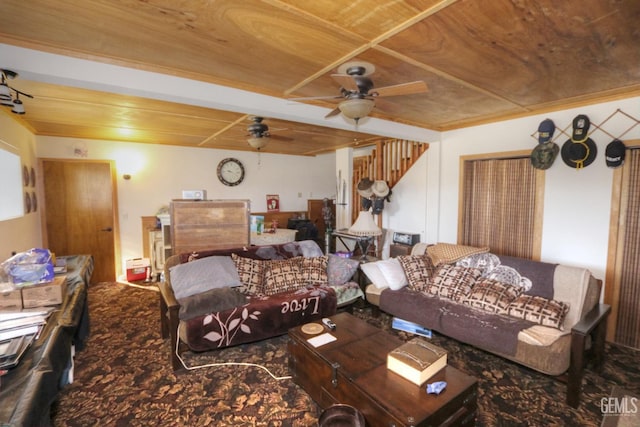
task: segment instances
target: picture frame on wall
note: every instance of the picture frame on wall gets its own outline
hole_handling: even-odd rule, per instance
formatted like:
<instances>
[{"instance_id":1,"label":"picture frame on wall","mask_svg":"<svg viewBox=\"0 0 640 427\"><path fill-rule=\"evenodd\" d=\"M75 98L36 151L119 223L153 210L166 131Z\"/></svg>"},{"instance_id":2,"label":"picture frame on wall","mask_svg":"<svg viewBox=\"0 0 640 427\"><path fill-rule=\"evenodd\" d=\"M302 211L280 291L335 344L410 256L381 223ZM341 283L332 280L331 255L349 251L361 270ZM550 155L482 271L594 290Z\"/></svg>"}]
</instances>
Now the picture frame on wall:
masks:
<instances>
[{"instance_id":1,"label":"picture frame on wall","mask_svg":"<svg viewBox=\"0 0 640 427\"><path fill-rule=\"evenodd\" d=\"M267 195L266 197L267 207L267 211L270 212L279 212L280 209L279 204L279 195Z\"/></svg>"}]
</instances>

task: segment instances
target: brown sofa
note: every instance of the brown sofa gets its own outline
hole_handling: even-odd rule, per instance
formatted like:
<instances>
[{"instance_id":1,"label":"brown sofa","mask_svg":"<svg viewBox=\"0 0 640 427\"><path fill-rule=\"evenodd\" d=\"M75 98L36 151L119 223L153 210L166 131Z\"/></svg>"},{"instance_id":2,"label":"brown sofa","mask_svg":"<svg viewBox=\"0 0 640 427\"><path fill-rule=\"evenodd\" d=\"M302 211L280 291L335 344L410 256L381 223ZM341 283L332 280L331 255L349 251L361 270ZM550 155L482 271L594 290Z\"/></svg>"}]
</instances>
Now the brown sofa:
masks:
<instances>
[{"instance_id":1,"label":"brown sofa","mask_svg":"<svg viewBox=\"0 0 640 427\"><path fill-rule=\"evenodd\" d=\"M414 283L403 286L385 283L381 286L375 283L375 274L367 275L373 282L366 290L367 300L390 314L508 359L548 375L556 376L567 381L567 402L575 408L579 403L582 373L587 361L586 355L593 355L598 369L602 364L607 317L611 307L599 303L602 285L587 269L490 254L486 249L447 244L429 245L417 244L410 256L397 258L403 269L417 258L427 260L424 264L433 267L428 273L424 270L420 285L416 285L417 276L410 270ZM461 271L469 272L480 271L479 277L461 279ZM447 286L464 285L455 280L465 281L464 286L456 288Z\"/></svg>"},{"instance_id":2,"label":"brown sofa","mask_svg":"<svg viewBox=\"0 0 640 427\"><path fill-rule=\"evenodd\" d=\"M292 327L335 314L337 308L348 305L365 296L358 284L349 279L357 269L357 263L337 259L334 255L323 256L321 250L315 241L303 241L265 246L253 246L173 255L165 262L165 281L160 283L160 319L163 338L170 338L171 353L170 358L173 370L184 367L177 355L187 347L193 351L207 351L260 340L284 334ZM269 263L302 258L310 262L323 262L328 275L319 281L308 281L268 292L255 292L243 285L236 288L227 287L200 292L185 298L176 297L178 290L172 282L179 266L196 265L194 261L217 258L229 263L232 256L236 265L252 265L253 261ZM217 271L208 276L223 276L222 268ZM307 266L300 269L307 273L312 270Z\"/></svg>"}]
</instances>

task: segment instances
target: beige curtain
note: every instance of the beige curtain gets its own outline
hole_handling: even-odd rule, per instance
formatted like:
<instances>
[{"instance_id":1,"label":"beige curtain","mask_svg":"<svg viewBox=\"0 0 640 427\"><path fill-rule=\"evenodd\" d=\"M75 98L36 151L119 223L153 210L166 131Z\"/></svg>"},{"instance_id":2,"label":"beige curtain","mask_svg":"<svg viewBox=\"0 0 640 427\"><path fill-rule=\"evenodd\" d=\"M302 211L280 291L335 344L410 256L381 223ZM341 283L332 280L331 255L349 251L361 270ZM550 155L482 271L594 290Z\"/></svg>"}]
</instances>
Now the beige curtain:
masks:
<instances>
[{"instance_id":1,"label":"beige curtain","mask_svg":"<svg viewBox=\"0 0 640 427\"><path fill-rule=\"evenodd\" d=\"M619 282L616 284L619 290L615 337L615 342L635 348L640 348L640 317L638 313L640 309L640 149L631 149L627 151L624 167L625 183L622 197L625 201L624 206L620 213L620 222L622 226L620 230L621 250L617 257L620 261L618 272Z\"/></svg>"},{"instance_id":2,"label":"beige curtain","mask_svg":"<svg viewBox=\"0 0 640 427\"><path fill-rule=\"evenodd\" d=\"M463 195L461 216L460 243L473 246L489 246L492 253L533 259L534 251L534 242L536 202L536 170L531 166L529 157L516 158L467 160L463 164Z\"/></svg>"}]
</instances>

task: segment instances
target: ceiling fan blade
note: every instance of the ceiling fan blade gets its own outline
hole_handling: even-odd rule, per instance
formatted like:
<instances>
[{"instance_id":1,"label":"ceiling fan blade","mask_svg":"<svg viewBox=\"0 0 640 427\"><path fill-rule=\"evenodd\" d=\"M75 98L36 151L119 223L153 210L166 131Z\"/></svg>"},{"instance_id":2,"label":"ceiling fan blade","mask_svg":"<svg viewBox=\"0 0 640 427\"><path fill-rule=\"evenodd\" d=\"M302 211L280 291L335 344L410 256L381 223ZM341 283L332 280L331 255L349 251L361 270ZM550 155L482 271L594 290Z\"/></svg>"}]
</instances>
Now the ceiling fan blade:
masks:
<instances>
[{"instance_id":1,"label":"ceiling fan blade","mask_svg":"<svg viewBox=\"0 0 640 427\"><path fill-rule=\"evenodd\" d=\"M290 137L279 135L277 135L271 134L268 138L275 141L292 141L295 139Z\"/></svg>"},{"instance_id":2,"label":"ceiling fan blade","mask_svg":"<svg viewBox=\"0 0 640 427\"><path fill-rule=\"evenodd\" d=\"M342 96L338 96L333 95L329 96L320 96L304 97L292 98L288 98L288 100L293 101L300 101L313 100L334 99L341 99L344 97Z\"/></svg>"},{"instance_id":3,"label":"ceiling fan blade","mask_svg":"<svg viewBox=\"0 0 640 427\"><path fill-rule=\"evenodd\" d=\"M341 113L341 110L339 108L335 108L335 109L328 113L325 117L326 118L332 117L337 115Z\"/></svg>"},{"instance_id":4,"label":"ceiling fan blade","mask_svg":"<svg viewBox=\"0 0 640 427\"><path fill-rule=\"evenodd\" d=\"M414 94L428 92L428 87L424 81L416 81L412 82L389 86L382 87L378 88L373 88L369 93L369 95L381 97L384 96L394 96Z\"/></svg>"},{"instance_id":5,"label":"ceiling fan blade","mask_svg":"<svg viewBox=\"0 0 640 427\"><path fill-rule=\"evenodd\" d=\"M351 75L343 74L332 74L331 77L337 82L345 89L351 91L359 92L360 90L355 79Z\"/></svg>"}]
</instances>

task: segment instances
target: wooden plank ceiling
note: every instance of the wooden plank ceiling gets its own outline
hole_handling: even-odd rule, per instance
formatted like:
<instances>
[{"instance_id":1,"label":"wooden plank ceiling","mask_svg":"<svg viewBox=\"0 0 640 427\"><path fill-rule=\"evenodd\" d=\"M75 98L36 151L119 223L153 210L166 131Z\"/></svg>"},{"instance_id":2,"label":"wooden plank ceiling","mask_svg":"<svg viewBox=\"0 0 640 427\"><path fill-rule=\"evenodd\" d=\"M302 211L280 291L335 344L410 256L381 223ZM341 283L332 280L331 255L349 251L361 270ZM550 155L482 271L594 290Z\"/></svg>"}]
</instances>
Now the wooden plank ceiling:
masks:
<instances>
[{"instance_id":1,"label":"wooden plank ceiling","mask_svg":"<svg viewBox=\"0 0 640 427\"><path fill-rule=\"evenodd\" d=\"M377 88L419 80L426 82L429 92L377 99L372 117L440 131L640 94L640 2L636 0L592 0L570 1L542 0L438 0L244 0L186 1L164 0L6 0L0 1L0 43L196 80L281 98L340 95L340 85L329 76L347 61L366 61L376 66L371 78ZM18 117L34 134L247 150L248 114L53 84L19 77L9 83L36 98L22 98L28 114ZM379 139L370 134L285 120L276 111L264 120L274 136L263 152L311 155L346 146L365 145ZM303 101L333 110L341 99ZM0 68L12 69L11 58L0 58Z\"/></svg>"}]
</instances>

